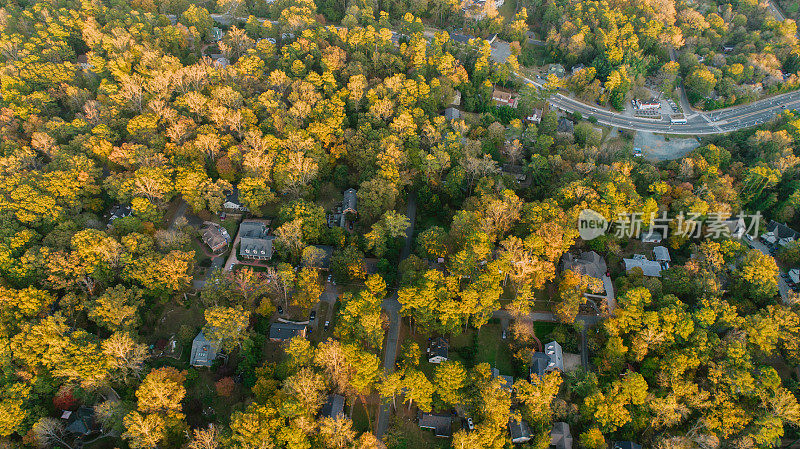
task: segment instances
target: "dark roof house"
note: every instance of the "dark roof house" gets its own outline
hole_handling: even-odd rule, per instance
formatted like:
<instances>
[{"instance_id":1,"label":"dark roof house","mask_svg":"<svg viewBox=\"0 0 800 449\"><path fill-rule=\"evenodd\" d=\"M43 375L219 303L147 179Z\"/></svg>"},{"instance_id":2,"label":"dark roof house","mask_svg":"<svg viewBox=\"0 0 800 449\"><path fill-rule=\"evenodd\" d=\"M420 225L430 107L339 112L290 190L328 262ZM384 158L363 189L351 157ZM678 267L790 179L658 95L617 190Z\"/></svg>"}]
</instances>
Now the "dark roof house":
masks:
<instances>
[{"instance_id":1,"label":"dark roof house","mask_svg":"<svg viewBox=\"0 0 800 449\"><path fill-rule=\"evenodd\" d=\"M460 110L454 107L449 107L445 109L444 114L445 118L450 121L459 119L460 117Z\"/></svg>"},{"instance_id":2,"label":"dark roof house","mask_svg":"<svg viewBox=\"0 0 800 449\"><path fill-rule=\"evenodd\" d=\"M219 341L211 341L207 339L202 331L193 339L190 357L190 364L193 366L201 366L208 367L212 366L213 362L217 357L219 349Z\"/></svg>"},{"instance_id":3,"label":"dark roof house","mask_svg":"<svg viewBox=\"0 0 800 449\"><path fill-rule=\"evenodd\" d=\"M227 211L238 212L247 212L249 209L241 204L239 197L239 191L237 187L233 187L230 193L227 194L225 201L223 204L223 209Z\"/></svg>"},{"instance_id":4,"label":"dark roof house","mask_svg":"<svg viewBox=\"0 0 800 449\"><path fill-rule=\"evenodd\" d=\"M131 216L132 214L132 209L131 205L127 204L119 204L111 207L108 214L109 218L108 222L107 227L111 227L114 220Z\"/></svg>"},{"instance_id":5,"label":"dark roof house","mask_svg":"<svg viewBox=\"0 0 800 449\"><path fill-rule=\"evenodd\" d=\"M574 123L569 119L565 117L561 117L558 119L557 132L562 133L574 133Z\"/></svg>"},{"instance_id":6,"label":"dark roof house","mask_svg":"<svg viewBox=\"0 0 800 449\"><path fill-rule=\"evenodd\" d=\"M306 337L307 326L305 324L291 323L275 322L270 326L269 335L269 339L272 341L287 341L297 336Z\"/></svg>"},{"instance_id":7,"label":"dark roof house","mask_svg":"<svg viewBox=\"0 0 800 449\"><path fill-rule=\"evenodd\" d=\"M80 407L78 410L70 414L66 424L65 429L69 433L83 436L88 435L94 431L95 421L95 417L93 409L88 407Z\"/></svg>"},{"instance_id":8,"label":"dark roof house","mask_svg":"<svg viewBox=\"0 0 800 449\"><path fill-rule=\"evenodd\" d=\"M508 426L512 442L512 443L517 444L522 444L528 442L532 438L532 434L530 429L528 425L524 420L518 419L511 417L508 422Z\"/></svg>"},{"instance_id":9,"label":"dark roof house","mask_svg":"<svg viewBox=\"0 0 800 449\"><path fill-rule=\"evenodd\" d=\"M269 236L262 238L240 238L240 245L239 256L249 259L262 260L270 260L273 254L273 244L274 236Z\"/></svg>"},{"instance_id":10,"label":"dark roof house","mask_svg":"<svg viewBox=\"0 0 800 449\"><path fill-rule=\"evenodd\" d=\"M438 437L448 438L452 436L452 420L450 415L427 413L420 413L418 417L419 425L420 428L433 430L435 435Z\"/></svg>"},{"instance_id":11,"label":"dark roof house","mask_svg":"<svg viewBox=\"0 0 800 449\"><path fill-rule=\"evenodd\" d=\"M428 360L431 363L440 363L444 361L448 360L449 343L443 337L437 337L430 340L427 350Z\"/></svg>"},{"instance_id":12,"label":"dark roof house","mask_svg":"<svg viewBox=\"0 0 800 449\"><path fill-rule=\"evenodd\" d=\"M555 422L551 431L551 448L560 449L571 449L572 447L573 438L570 431L569 425L565 422Z\"/></svg>"},{"instance_id":13,"label":"dark roof house","mask_svg":"<svg viewBox=\"0 0 800 449\"><path fill-rule=\"evenodd\" d=\"M345 416L344 411L345 400L344 396L336 394L328 395L326 402L323 406L320 413L321 417L328 417L336 419L340 418Z\"/></svg>"}]
</instances>

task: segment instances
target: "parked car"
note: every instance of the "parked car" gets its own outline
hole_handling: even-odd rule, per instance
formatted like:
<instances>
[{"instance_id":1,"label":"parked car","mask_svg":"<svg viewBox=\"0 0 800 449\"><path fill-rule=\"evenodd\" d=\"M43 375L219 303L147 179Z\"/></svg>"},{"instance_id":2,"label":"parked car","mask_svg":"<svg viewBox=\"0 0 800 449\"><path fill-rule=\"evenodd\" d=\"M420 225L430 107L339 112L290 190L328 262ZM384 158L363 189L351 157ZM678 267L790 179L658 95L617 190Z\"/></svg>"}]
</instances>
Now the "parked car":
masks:
<instances>
[{"instance_id":1,"label":"parked car","mask_svg":"<svg viewBox=\"0 0 800 449\"><path fill-rule=\"evenodd\" d=\"M283 313L283 308L281 306L277 306L277 311L279 315L282 315Z\"/></svg>"},{"instance_id":2,"label":"parked car","mask_svg":"<svg viewBox=\"0 0 800 449\"><path fill-rule=\"evenodd\" d=\"M313 321L315 319L316 315L316 310L312 310L309 317L309 321Z\"/></svg>"},{"instance_id":3,"label":"parked car","mask_svg":"<svg viewBox=\"0 0 800 449\"><path fill-rule=\"evenodd\" d=\"M326 320L324 324L324 330L328 331L327 330L329 329L330 321L328 321Z\"/></svg>"},{"instance_id":4,"label":"parked car","mask_svg":"<svg viewBox=\"0 0 800 449\"><path fill-rule=\"evenodd\" d=\"M327 282L330 283L331 283L332 279L332 275L329 274L327 278Z\"/></svg>"},{"instance_id":5,"label":"parked car","mask_svg":"<svg viewBox=\"0 0 800 449\"><path fill-rule=\"evenodd\" d=\"M507 330L503 329L502 334L502 339L506 339L507 336L506 331Z\"/></svg>"},{"instance_id":6,"label":"parked car","mask_svg":"<svg viewBox=\"0 0 800 449\"><path fill-rule=\"evenodd\" d=\"M467 426L469 430L474 430L474 424L472 418L467 418Z\"/></svg>"}]
</instances>

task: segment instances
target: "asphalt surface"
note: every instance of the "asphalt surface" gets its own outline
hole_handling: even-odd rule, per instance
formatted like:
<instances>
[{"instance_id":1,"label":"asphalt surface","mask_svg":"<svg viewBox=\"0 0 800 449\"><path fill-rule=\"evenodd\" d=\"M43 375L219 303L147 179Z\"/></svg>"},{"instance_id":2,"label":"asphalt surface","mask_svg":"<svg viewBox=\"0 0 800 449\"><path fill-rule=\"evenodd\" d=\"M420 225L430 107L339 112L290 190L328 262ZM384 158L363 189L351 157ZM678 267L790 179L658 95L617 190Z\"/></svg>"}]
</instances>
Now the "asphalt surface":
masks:
<instances>
[{"instance_id":1,"label":"asphalt surface","mask_svg":"<svg viewBox=\"0 0 800 449\"><path fill-rule=\"evenodd\" d=\"M400 318L399 313L401 306L398 300L397 288L394 293L383 300L382 307L389 316L389 327L384 345L384 371L388 374L394 371L396 364L396 360L400 329ZM410 255L413 242L413 233L417 209L415 192L409 195L406 216L409 220L409 225L406 231L406 240L400 256L400 261L404 260ZM375 429L375 434L378 439L382 438L388 428L391 415L391 409L389 404L382 404Z\"/></svg>"}]
</instances>

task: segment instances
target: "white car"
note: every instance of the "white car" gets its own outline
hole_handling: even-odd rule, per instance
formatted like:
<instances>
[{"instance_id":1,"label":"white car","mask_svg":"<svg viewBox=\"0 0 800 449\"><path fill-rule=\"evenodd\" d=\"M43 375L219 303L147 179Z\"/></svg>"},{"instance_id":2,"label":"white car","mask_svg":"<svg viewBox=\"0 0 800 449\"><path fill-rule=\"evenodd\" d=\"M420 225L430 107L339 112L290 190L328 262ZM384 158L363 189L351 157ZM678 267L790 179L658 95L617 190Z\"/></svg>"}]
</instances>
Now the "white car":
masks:
<instances>
[{"instance_id":1,"label":"white car","mask_svg":"<svg viewBox=\"0 0 800 449\"><path fill-rule=\"evenodd\" d=\"M474 424L472 418L467 418L467 425L469 430L474 430Z\"/></svg>"}]
</instances>

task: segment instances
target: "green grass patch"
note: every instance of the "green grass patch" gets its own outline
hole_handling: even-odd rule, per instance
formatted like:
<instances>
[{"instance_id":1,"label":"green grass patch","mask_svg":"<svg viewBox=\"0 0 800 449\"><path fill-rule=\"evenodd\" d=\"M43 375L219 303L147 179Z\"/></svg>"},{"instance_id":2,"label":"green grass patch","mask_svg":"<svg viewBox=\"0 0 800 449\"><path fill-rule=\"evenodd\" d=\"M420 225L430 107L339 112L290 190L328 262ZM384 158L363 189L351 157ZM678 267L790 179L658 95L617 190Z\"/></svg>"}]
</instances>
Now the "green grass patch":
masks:
<instances>
[{"instance_id":1,"label":"green grass patch","mask_svg":"<svg viewBox=\"0 0 800 449\"><path fill-rule=\"evenodd\" d=\"M478 344L476 361L479 363L489 363L491 366L499 369L501 373L506 374L513 373L513 368L506 340L502 340L502 332L500 324L488 324L483 327L478 335Z\"/></svg>"},{"instance_id":2,"label":"green grass patch","mask_svg":"<svg viewBox=\"0 0 800 449\"><path fill-rule=\"evenodd\" d=\"M388 449L443 449L451 447L451 440L446 438L436 438L432 431L427 431L421 428L413 421L406 419L394 419L384 439Z\"/></svg>"},{"instance_id":3,"label":"green grass patch","mask_svg":"<svg viewBox=\"0 0 800 449\"><path fill-rule=\"evenodd\" d=\"M498 10L499 14L503 16L507 21L513 20L516 14L517 0L505 0L504 4Z\"/></svg>"},{"instance_id":4,"label":"green grass patch","mask_svg":"<svg viewBox=\"0 0 800 449\"><path fill-rule=\"evenodd\" d=\"M355 399L355 403L353 406L352 420L354 429L360 432L372 432L371 422L375 419L377 411L374 405L368 405L369 412L360 399Z\"/></svg>"}]
</instances>

